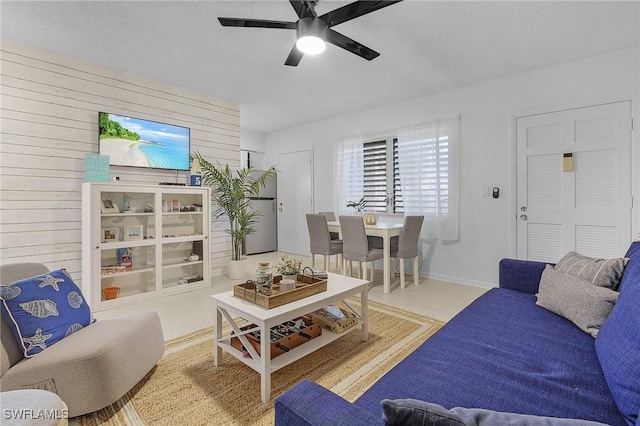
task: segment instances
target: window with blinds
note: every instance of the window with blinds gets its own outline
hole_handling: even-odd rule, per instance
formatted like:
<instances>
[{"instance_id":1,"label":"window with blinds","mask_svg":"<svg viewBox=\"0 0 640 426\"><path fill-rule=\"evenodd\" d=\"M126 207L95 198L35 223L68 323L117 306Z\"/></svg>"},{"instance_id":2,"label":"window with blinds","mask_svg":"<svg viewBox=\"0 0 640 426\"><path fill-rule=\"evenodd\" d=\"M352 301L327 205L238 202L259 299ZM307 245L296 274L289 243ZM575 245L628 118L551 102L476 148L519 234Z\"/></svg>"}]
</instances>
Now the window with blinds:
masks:
<instances>
[{"instance_id":1,"label":"window with blinds","mask_svg":"<svg viewBox=\"0 0 640 426\"><path fill-rule=\"evenodd\" d=\"M405 183L420 189L413 192L419 199L407 201L420 206L419 211L433 215L446 215L449 210L449 156L448 137L444 136L437 139L418 140L406 146L411 160L404 163L405 167L411 167L410 182ZM364 142L364 196L367 203L367 209L388 214L404 212L404 202L402 193L397 138L392 139Z\"/></svg>"},{"instance_id":2,"label":"window with blinds","mask_svg":"<svg viewBox=\"0 0 640 426\"><path fill-rule=\"evenodd\" d=\"M363 146L364 168L364 197L367 203L367 210L371 210L382 213L402 213L402 193L400 185L400 179L397 149L397 139L394 139L365 142Z\"/></svg>"},{"instance_id":3,"label":"window with blinds","mask_svg":"<svg viewBox=\"0 0 640 426\"><path fill-rule=\"evenodd\" d=\"M403 144L403 174L405 181L405 185L411 188L411 195L405 196L404 202L415 210L431 216L438 216L447 215L450 209L449 196L450 169L449 164L449 136L442 136L438 138L431 138L413 141Z\"/></svg>"}]
</instances>

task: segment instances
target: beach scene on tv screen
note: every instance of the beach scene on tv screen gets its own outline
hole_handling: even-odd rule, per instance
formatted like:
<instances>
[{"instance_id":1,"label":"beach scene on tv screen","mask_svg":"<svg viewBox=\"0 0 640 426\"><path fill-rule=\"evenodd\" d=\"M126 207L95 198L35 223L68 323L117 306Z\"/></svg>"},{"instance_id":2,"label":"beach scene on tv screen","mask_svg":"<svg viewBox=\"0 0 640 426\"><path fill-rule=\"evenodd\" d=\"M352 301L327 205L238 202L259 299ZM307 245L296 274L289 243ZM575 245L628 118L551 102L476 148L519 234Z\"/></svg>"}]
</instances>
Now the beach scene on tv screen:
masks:
<instances>
[{"instance_id":1,"label":"beach scene on tv screen","mask_svg":"<svg viewBox=\"0 0 640 426\"><path fill-rule=\"evenodd\" d=\"M99 112L100 154L110 156L110 165L169 169L178 170L189 170L189 128L182 127L108 113Z\"/></svg>"}]
</instances>

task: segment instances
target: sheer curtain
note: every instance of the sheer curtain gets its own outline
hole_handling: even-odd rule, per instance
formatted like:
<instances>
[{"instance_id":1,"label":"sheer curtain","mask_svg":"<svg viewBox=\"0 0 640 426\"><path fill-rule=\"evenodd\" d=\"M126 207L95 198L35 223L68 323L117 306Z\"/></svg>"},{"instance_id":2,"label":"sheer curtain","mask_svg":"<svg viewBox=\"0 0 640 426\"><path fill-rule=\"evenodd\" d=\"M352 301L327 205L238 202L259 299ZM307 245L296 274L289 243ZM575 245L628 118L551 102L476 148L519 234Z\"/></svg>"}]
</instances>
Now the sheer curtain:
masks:
<instances>
[{"instance_id":1,"label":"sheer curtain","mask_svg":"<svg viewBox=\"0 0 640 426\"><path fill-rule=\"evenodd\" d=\"M363 145L362 136L351 136L340 140L336 146L334 153L334 164L336 168L336 173L334 177L334 209L337 215L346 213L346 205L348 201L358 201L363 196L364 190L364 168Z\"/></svg>"},{"instance_id":2,"label":"sheer curtain","mask_svg":"<svg viewBox=\"0 0 640 426\"><path fill-rule=\"evenodd\" d=\"M459 116L401 129L398 132L398 159L403 202L405 215L425 215L423 233L429 239L433 238L448 241L458 241L459 235Z\"/></svg>"}]
</instances>

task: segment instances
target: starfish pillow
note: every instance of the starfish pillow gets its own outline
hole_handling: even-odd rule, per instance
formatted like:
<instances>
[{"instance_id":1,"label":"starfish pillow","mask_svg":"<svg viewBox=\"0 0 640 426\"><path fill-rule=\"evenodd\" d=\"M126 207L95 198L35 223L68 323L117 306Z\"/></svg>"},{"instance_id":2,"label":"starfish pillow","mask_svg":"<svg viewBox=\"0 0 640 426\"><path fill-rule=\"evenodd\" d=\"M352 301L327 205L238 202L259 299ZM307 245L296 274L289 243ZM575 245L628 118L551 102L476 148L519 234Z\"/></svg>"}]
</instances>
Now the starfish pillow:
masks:
<instances>
[{"instance_id":1,"label":"starfish pillow","mask_svg":"<svg viewBox=\"0 0 640 426\"><path fill-rule=\"evenodd\" d=\"M65 270L61 269L34 277L20 280L6 286L0 286L1 309L5 319L11 327L18 344L26 357L31 357L64 338L90 324L92 320L90 309L83 297L80 290Z\"/></svg>"}]
</instances>

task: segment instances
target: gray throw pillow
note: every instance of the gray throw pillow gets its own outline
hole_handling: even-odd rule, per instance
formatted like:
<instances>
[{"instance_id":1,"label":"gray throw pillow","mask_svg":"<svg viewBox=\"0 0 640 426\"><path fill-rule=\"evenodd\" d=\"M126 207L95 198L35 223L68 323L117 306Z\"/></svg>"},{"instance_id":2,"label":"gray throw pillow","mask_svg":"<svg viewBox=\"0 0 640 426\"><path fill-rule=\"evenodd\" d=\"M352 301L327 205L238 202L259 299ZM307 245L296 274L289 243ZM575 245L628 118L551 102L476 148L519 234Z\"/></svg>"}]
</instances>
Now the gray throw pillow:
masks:
<instances>
[{"instance_id":1,"label":"gray throw pillow","mask_svg":"<svg viewBox=\"0 0 640 426\"><path fill-rule=\"evenodd\" d=\"M548 417L494 411L484 409L457 407L448 410L437 404L411 399L404 399L390 400L386 399L381 402L383 410L383 416L386 424L392 426L494 426L498 425L521 426L603 426L603 423L584 420Z\"/></svg>"},{"instance_id":2,"label":"gray throw pillow","mask_svg":"<svg viewBox=\"0 0 640 426\"><path fill-rule=\"evenodd\" d=\"M599 330L613 308L620 294L612 290L594 285L590 282L559 271L548 264L542 274L536 304L567 319L595 338Z\"/></svg>"},{"instance_id":3,"label":"gray throw pillow","mask_svg":"<svg viewBox=\"0 0 640 426\"><path fill-rule=\"evenodd\" d=\"M581 255L575 252L571 251L564 256L555 266L555 269L589 281L595 285L608 288L613 290L617 290L626 265L630 259L628 258L613 258L609 259L593 258Z\"/></svg>"},{"instance_id":4,"label":"gray throw pillow","mask_svg":"<svg viewBox=\"0 0 640 426\"><path fill-rule=\"evenodd\" d=\"M386 425L395 426L421 426L425 425L436 426L469 426L460 417L439 405L418 400L412 399L401 399L395 400L383 399L381 403L383 410L383 419Z\"/></svg>"}]
</instances>

